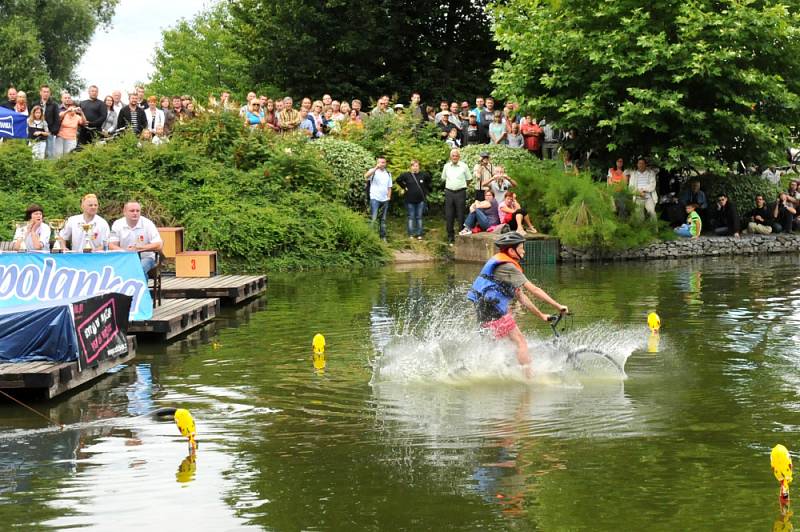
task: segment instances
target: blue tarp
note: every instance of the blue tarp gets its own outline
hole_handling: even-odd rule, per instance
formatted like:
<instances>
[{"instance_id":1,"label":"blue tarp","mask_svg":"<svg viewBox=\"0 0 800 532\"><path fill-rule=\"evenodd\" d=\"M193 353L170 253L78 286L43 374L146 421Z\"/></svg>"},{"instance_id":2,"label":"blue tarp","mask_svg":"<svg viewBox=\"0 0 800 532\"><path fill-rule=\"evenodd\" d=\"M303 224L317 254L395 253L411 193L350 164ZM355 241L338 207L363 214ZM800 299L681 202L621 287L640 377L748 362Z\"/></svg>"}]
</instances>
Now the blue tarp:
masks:
<instances>
[{"instance_id":1,"label":"blue tarp","mask_svg":"<svg viewBox=\"0 0 800 532\"><path fill-rule=\"evenodd\" d=\"M69 304L0 315L0 362L20 362L40 360L67 362L77 360L78 346L72 314Z\"/></svg>"},{"instance_id":2,"label":"blue tarp","mask_svg":"<svg viewBox=\"0 0 800 532\"><path fill-rule=\"evenodd\" d=\"M13 138L28 139L27 122L27 117L23 114L15 112L3 107L0 107L0 138Z\"/></svg>"}]
</instances>

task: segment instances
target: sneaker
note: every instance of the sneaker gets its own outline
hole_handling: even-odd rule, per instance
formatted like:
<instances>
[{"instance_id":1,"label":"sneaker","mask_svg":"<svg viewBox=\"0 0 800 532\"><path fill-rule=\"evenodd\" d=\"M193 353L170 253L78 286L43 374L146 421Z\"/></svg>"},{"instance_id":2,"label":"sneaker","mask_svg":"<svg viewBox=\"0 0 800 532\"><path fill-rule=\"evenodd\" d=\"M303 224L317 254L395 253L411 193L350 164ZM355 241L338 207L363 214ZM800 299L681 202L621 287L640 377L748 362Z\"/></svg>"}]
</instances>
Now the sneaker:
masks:
<instances>
[{"instance_id":1,"label":"sneaker","mask_svg":"<svg viewBox=\"0 0 800 532\"><path fill-rule=\"evenodd\" d=\"M466 227L460 231L459 234L461 236L468 235L472 234L472 230Z\"/></svg>"},{"instance_id":2,"label":"sneaker","mask_svg":"<svg viewBox=\"0 0 800 532\"><path fill-rule=\"evenodd\" d=\"M419 240L423 240L423 237L420 235L416 237L418 241Z\"/></svg>"},{"instance_id":3,"label":"sneaker","mask_svg":"<svg viewBox=\"0 0 800 532\"><path fill-rule=\"evenodd\" d=\"M412 235L410 235L409 238L410 240L414 240L416 238Z\"/></svg>"}]
</instances>

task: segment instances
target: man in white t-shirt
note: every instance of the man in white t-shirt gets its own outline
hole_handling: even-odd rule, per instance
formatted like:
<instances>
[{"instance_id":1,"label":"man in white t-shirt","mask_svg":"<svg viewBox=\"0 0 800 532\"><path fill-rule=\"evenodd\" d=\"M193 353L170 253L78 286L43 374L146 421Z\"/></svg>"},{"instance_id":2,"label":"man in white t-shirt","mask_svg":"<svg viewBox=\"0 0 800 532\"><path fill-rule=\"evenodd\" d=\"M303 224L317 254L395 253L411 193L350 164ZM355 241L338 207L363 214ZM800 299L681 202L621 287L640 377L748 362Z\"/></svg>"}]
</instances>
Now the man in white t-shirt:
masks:
<instances>
[{"instance_id":1,"label":"man in white t-shirt","mask_svg":"<svg viewBox=\"0 0 800 532\"><path fill-rule=\"evenodd\" d=\"M161 251L163 242L154 223L141 215L141 205L135 201L130 201L125 203L123 210L124 217L117 220L112 224L109 248L113 250L124 250L140 252L140 258L143 270L147 274L156 264L155 251Z\"/></svg>"},{"instance_id":2,"label":"man in white t-shirt","mask_svg":"<svg viewBox=\"0 0 800 532\"><path fill-rule=\"evenodd\" d=\"M99 203L95 194L87 194L82 198L81 203L82 214L71 216L66 222L58 236L62 246L68 241L70 250L79 252L83 250L85 239L87 235L91 243L92 250L102 250L109 237L110 230L108 224L101 216L97 215ZM88 232L83 226L88 225Z\"/></svg>"},{"instance_id":3,"label":"man in white t-shirt","mask_svg":"<svg viewBox=\"0 0 800 532\"><path fill-rule=\"evenodd\" d=\"M369 184L370 209L371 213L371 224L375 224L379 211L381 212L380 229L380 237L384 242L386 239L386 221L387 213L391 197L392 185L392 178L387 169L387 162L385 157L377 157L376 166L365 171L365 177Z\"/></svg>"}]
</instances>

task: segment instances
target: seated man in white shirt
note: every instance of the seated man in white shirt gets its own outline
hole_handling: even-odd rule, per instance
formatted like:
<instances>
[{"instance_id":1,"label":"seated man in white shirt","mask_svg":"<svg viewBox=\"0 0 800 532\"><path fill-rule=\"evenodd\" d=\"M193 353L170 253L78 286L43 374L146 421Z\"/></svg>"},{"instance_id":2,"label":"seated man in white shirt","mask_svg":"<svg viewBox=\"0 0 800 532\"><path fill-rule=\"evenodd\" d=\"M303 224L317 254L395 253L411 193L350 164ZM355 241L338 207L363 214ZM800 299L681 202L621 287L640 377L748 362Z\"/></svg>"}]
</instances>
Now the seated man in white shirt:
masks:
<instances>
[{"instance_id":1,"label":"seated man in white shirt","mask_svg":"<svg viewBox=\"0 0 800 532\"><path fill-rule=\"evenodd\" d=\"M161 251L163 243L159 233L154 223L141 215L141 205L135 201L127 201L122 209L124 217L117 220L112 224L109 246L110 250L124 250L140 252L141 264L146 275L156 264L155 251Z\"/></svg>"},{"instance_id":2,"label":"seated man in white shirt","mask_svg":"<svg viewBox=\"0 0 800 532\"><path fill-rule=\"evenodd\" d=\"M83 213L68 218L58 237L63 247L68 240L70 250L79 252L83 250L84 240L88 235L93 251L102 250L105 242L109 239L109 225L101 216L97 215L99 203L95 194L86 194L81 201L81 209ZM84 225L90 226L86 231Z\"/></svg>"}]
</instances>

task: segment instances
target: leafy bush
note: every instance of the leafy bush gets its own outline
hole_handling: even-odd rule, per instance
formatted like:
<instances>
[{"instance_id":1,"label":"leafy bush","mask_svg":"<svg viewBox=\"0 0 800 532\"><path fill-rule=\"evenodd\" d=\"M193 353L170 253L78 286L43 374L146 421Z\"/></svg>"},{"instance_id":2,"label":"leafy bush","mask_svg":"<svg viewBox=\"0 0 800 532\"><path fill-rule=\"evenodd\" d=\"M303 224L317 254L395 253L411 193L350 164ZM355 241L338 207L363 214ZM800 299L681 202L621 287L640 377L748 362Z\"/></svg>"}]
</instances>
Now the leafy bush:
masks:
<instances>
[{"instance_id":1,"label":"leafy bush","mask_svg":"<svg viewBox=\"0 0 800 532\"><path fill-rule=\"evenodd\" d=\"M774 202L782 189L769 182L758 175L730 175L726 176L704 176L700 178L702 189L706 192L709 204L712 204L720 193L725 192L736 206L738 213L742 216L755 206L755 196L761 194L768 203Z\"/></svg>"},{"instance_id":2,"label":"leafy bush","mask_svg":"<svg viewBox=\"0 0 800 532\"><path fill-rule=\"evenodd\" d=\"M552 161L540 161L534 156L530 154L524 149L511 148L504 145L482 145L470 145L461 149L461 160L467 164L471 170L480 160L480 153L485 151L489 153L494 164L500 164L507 167L512 164L548 164Z\"/></svg>"},{"instance_id":3,"label":"leafy bush","mask_svg":"<svg viewBox=\"0 0 800 532\"><path fill-rule=\"evenodd\" d=\"M559 237L564 245L582 248L620 249L644 245L657 237L660 229L659 224L634 215L622 220L614 211L613 199L605 183L594 182L589 174L579 174L565 173L556 163L535 160L524 163L512 163L507 170L510 176L517 181L520 202L528 211L534 223L539 229Z\"/></svg>"},{"instance_id":4,"label":"leafy bush","mask_svg":"<svg viewBox=\"0 0 800 532\"><path fill-rule=\"evenodd\" d=\"M98 194L102 215L110 221L120 217L123 202L132 198L141 201L145 215L160 225L179 225L185 227L188 247L196 249L215 249L219 251L223 270L263 270L267 268L310 268L323 266L378 263L386 259L385 249L364 218L332 200L337 182L318 150L310 147L308 142L290 138L258 139L274 148L260 167L244 170L231 165L236 138L228 147L228 154L219 153L215 157L224 161L209 160L209 146L189 144L177 133L173 142L160 146L146 145L138 148L136 139L130 135L106 146L90 146L56 161L33 161L28 146L17 141L0 144L0 173L5 179L0 182L0 238L9 239L12 235L11 221L21 219L25 206L33 201L42 204L48 219L79 213L79 197L88 192Z\"/></svg>"},{"instance_id":5,"label":"leafy bush","mask_svg":"<svg viewBox=\"0 0 800 532\"><path fill-rule=\"evenodd\" d=\"M364 187L365 180L363 176L366 170L375 165L375 156L358 144L332 137L325 137L312 143L312 147L319 150L323 158L335 177L337 185L337 192L336 197L342 201L351 208L357 210L363 209L365 201Z\"/></svg>"}]
</instances>

